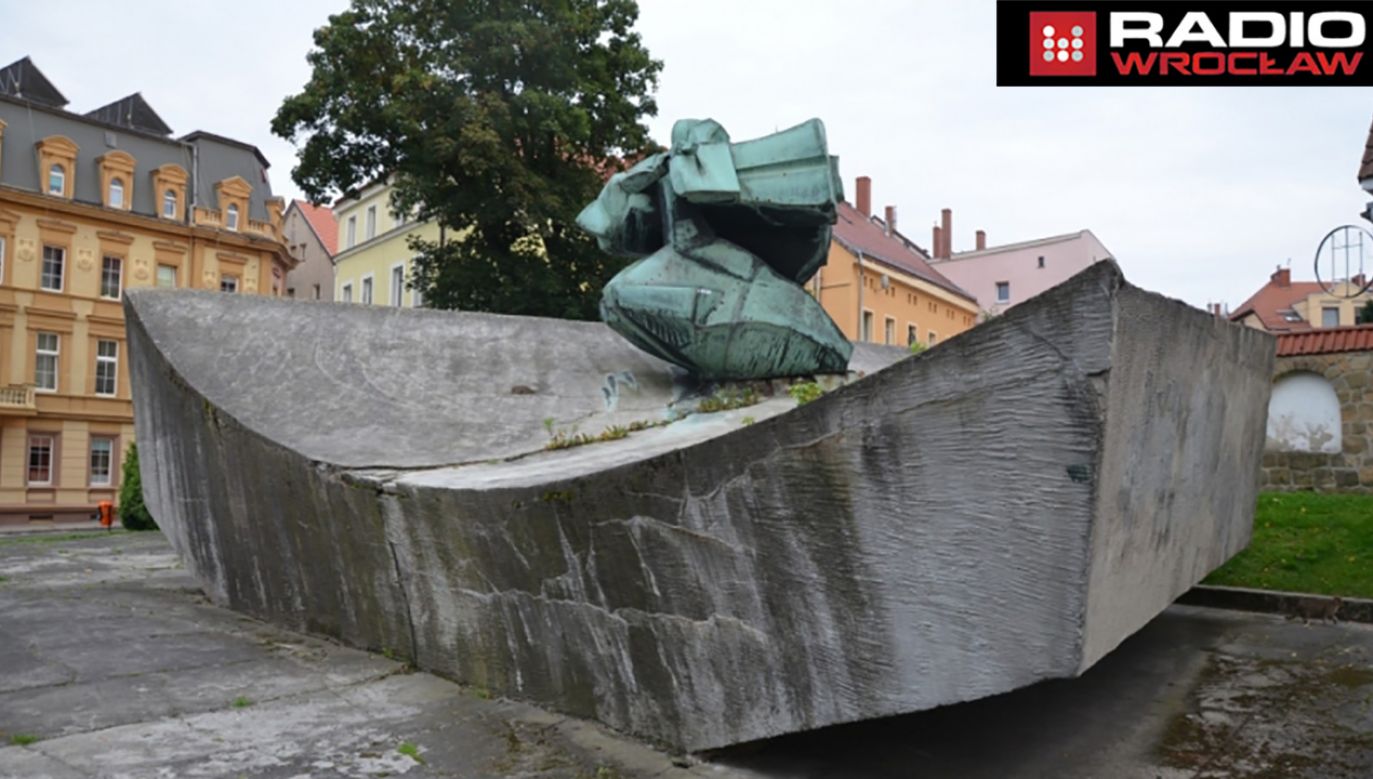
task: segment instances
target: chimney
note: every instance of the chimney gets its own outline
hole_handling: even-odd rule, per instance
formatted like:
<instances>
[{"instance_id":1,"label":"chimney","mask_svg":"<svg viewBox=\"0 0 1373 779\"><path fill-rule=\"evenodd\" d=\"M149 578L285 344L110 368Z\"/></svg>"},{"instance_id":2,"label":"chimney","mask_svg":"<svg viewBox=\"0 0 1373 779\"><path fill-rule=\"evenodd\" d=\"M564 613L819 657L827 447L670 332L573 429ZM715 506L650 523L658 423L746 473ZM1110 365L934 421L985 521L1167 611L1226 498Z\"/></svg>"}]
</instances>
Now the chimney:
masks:
<instances>
[{"instance_id":1,"label":"chimney","mask_svg":"<svg viewBox=\"0 0 1373 779\"><path fill-rule=\"evenodd\" d=\"M1285 288L1291 286L1291 279L1290 268L1286 268L1279 266L1275 272L1270 278L1276 286Z\"/></svg>"},{"instance_id":2,"label":"chimney","mask_svg":"<svg viewBox=\"0 0 1373 779\"><path fill-rule=\"evenodd\" d=\"M871 178L867 176L859 176L856 181L856 209L866 217L871 217Z\"/></svg>"},{"instance_id":3,"label":"chimney","mask_svg":"<svg viewBox=\"0 0 1373 779\"><path fill-rule=\"evenodd\" d=\"M1354 276L1350 281L1351 285L1361 290L1368 284L1368 280L1365 274L1361 273Z\"/></svg>"},{"instance_id":4,"label":"chimney","mask_svg":"<svg viewBox=\"0 0 1373 779\"><path fill-rule=\"evenodd\" d=\"M940 250L939 258L944 259L950 258L952 253L952 211L948 207L941 210L941 231L942 243Z\"/></svg>"},{"instance_id":5,"label":"chimney","mask_svg":"<svg viewBox=\"0 0 1373 779\"><path fill-rule=\"evenodd\" d=\"M896 223L897 217L896 206L885 206L885 217L887 232L890 235L896 233Z\"/></svg>"},{"instance_id":6,"label":"chimney","mask_svg":"<svg viewBox=\"0 0 1373 779\"><path fill-rule=\"evenodd\" d=\"M932 229L931 258L936 260L941 259L940 255L942 250L942 238L940 225L935 224Z\"/></svg>"},{"instance_id":7,"label":"chimney","mask_svg":"<svg viewBox=\"0 0 1373 779\"><path fill-rule=\"evenodd\" d=\"M986 233L983 229L976 231L976 250L981 251L986 249Z\"/></svg>"}]
</instances>

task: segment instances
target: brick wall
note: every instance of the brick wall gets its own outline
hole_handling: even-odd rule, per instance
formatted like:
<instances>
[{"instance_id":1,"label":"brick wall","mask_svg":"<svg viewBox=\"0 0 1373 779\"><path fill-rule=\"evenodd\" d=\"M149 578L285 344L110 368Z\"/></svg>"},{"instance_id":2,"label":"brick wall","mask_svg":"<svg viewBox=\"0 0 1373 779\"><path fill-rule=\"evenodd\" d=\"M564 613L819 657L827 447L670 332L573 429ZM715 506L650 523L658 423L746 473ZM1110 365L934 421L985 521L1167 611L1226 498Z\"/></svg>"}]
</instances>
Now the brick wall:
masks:
<instances>
[{"instance_id":1,"label":"brick wall","mask_svg":"<svg viewBox=\"0 0 1373 779\"><path fill-rule=\"evenodd\" d=\"M1373 493L1373 352L1364 351L1317 355L1278 357L1275 380L1289 373L1304 371L1323 376L1332 386L1340 403L1343 452L1336 454L1266 451L1263 458L1262 489L1282 491L1309 489Z\"/></svg>"}]
</instances>

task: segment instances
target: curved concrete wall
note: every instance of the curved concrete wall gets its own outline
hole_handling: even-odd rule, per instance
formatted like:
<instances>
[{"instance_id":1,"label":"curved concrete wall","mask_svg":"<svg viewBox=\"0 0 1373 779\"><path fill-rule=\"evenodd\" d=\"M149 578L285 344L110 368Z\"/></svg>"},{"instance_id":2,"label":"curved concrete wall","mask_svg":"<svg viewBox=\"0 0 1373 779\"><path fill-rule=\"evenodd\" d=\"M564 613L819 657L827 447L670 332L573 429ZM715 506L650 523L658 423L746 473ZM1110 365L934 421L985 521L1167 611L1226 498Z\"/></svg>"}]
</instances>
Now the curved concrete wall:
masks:
<instances>
[{"instance_id":1,"label":"curved concrete wall","mask_svg":"<svg viewBox=\"0 0 1373 779\"><path fill-rule=\"evenodd\" d=\"M477 315L249 300L232 296L135 290L126 302L146 498L186 563L216 601L283 624L410 656L420 666L500 694L525 698L683 749L699 750L830 724L923 709L1079 673L1248 540L1272 362L1272 338L1127 287L1113 265L1101 264L1039 299L916 358L899 360L864 349L866 377L799 408L785 394L737 411L697 415L618 440L546 453L545 417L595 433L605 425L662 417L666 403L691 387L599 325ZM1167 324L1168 350L1155 330L1123 324L1137 319ZM220 331L245 334L236 347L213 352ZM1206 393L1191 386L1201 369Z\"/></svg>"}]
</instances>

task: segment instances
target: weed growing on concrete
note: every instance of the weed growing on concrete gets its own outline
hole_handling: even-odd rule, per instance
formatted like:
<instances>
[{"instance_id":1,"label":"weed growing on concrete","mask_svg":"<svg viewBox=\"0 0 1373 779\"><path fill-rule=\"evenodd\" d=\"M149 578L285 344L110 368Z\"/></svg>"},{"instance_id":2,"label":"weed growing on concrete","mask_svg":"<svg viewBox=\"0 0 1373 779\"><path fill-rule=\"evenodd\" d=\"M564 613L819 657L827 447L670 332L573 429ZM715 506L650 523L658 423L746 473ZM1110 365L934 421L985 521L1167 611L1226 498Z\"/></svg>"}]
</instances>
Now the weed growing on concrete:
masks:
<instances>
[{"instance_id":1,"label":"weed growing on concrete","mask_svg":"<svg viewBox=\"0 0 1373 779\"><path fill-rule=\"evenodd\" d=\"M410 742L401 742L397 748L397 752L411 759L420 764L426 764L425 759L420 755L417 745Z\"/></svg>"},{"instance_id":2,"label":"weed growing on concrete","mask_svg":"<svg viewBox=\"0 0 1373 779\"><path fill-rule=\"evenodd\" d=\"M701 400L696 408L699 413L713 413L741 408L755 405L761 401L756 391L751 387L745 387L741 389L722 389L711 396Z\"/></svg>"},{"instance_id":3,"label":"weed growing on concrete","mask_svg":"<svg viewBox=\"0 0 1373 779\"><path fill-rule=\"evenodd\" d=\"M745 426L749 426L755 423L756 419L752 416L745 416L741 421L741 425Z\"/></svg>"},{"instance_id":4,"label":"weed growing on concrete","mask_svg":"<svg viewBox=\"0 0 1373 779\"><path fill-rule=\"evenodd\" d=\"M918 341L912 341L908 348L911 354L919 354L927 350L928 346L925 344Z\"/></svg>"},{"instance_id":5,"label":"weed growing on concrete","mask_svg":"<svg viewBox=\"0 0 1373 779\"><path fill-rule=\"evenodd\" d=\"M816 382L812 381L792 385L788 391L792 398L796 400L798 405L804 405L818 399L824 394L824 389Z\"/></svg>"},{"instance_id":6,"label":"weed growing on concrete","mask_svg":"<svg viewBox=\"0 0 1373 779\"><path fill-rule=\"evenodd\" d=\"M552 451L571 448L588 444L622 439L628 436L631 431L635 430L634 423L629 426L614 426L608 427L601 433L597 435L582 433L557 431L544 449ZM643 429L649 425L645 422L645 426L636 429Z\"/></svg>"},{"instance_id":7,"label":"weed growing on concrete","mask_svg":"<svg viewBox=\"0 0 1373 779\"><path fill-rule=\"evenodd\" d=\"M254 702L245 696L238 696L231 702L231 706L236 709L243 709L252 706Z\"/></svg>"},{"instance_id":8,"label":"weed growing on concrete","mask_svg":"<svg viewBox=\"0 0 1373 779\"><path fill-rule=\"evenodd\" d=\"M15 734L10 737L10 742L15 745L24 746L32 744L38 741L38 737L28 734Z\"/></svg>"},{"instance_id":9,"label":"weed growing on concrete","mask_svg":"<svg viewBox=\"0 0 1373 779\"><path fill-rule=\"evenodd\" d=\"M648 429L658 427L662 427L670 424L670 420L659 420L655 421L641 420L637 420L629 423L628 428L629 432L637 432Z\"/></svg>"}]
</instances>

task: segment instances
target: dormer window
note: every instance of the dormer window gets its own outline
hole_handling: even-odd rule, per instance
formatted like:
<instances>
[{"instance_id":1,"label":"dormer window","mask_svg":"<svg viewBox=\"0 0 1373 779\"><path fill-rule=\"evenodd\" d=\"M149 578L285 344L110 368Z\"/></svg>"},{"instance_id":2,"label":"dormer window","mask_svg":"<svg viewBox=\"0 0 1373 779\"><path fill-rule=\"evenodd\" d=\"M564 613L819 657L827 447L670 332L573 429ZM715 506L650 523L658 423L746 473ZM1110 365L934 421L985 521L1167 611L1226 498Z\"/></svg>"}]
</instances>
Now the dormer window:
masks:
<instances>
[{"instance_id":1,"label":"dormer window","mask_svg":"<svg viewBox=\"0 0 1373 779\"><path fill-rule=\"evenodd\" d=\"M234 176L216 183L215 190L217 207L221 216L218 226L229 231L239 231L245 227L243 220L247 218L252 188L244 179L238 176ZM257 229L250 223L246 227L251 230Z\"/></svg>"},{"instance_id":2,"label":"dormer window","mask_svg":"<svg viewBox=\"0 0 1373 779\"><path fill-rule=\"evenodd\" d=\"M123 208L124 204L124 186L122 180L118 178L111 179L109 187L109 205L113 208Z\"/></svg>"},{"instance_id":3,"label":"dormer window","mask_svg":"<svg viewBox=\"0 0 1373 779\"><path fill-rule=\"evenodd\" d=\"M153 211L164 219L177 220L186 217L186 185L188 177L184 169L177 165L169 163L152 170Z\"/></svg>"},{"instance_id":4,"label":"dormer window","mask_svg":"<svg viewBox=\"0 0 1373 779\"><path fill-rule=\"evenodd\" d=\"M48 194L61 197L65 195L65 181L66 177L64 167L59 164L52 164L49 170L47 190Z\"/></svg>"}]
</instances>

